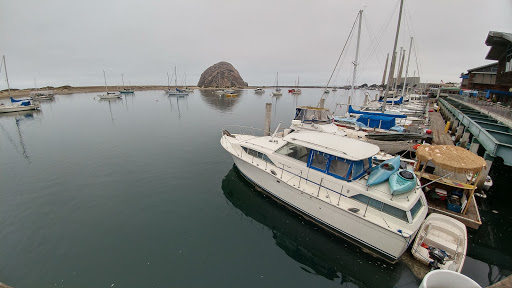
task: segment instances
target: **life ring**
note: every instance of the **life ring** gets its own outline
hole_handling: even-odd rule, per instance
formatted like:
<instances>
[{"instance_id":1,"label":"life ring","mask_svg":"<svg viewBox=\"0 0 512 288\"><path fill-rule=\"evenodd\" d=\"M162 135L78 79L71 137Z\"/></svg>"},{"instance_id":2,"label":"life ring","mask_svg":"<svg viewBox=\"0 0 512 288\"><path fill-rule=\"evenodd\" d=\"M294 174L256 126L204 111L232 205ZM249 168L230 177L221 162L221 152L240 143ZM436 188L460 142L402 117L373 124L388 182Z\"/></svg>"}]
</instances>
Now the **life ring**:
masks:
<instances>
[{"instance_id":1,"label":"life ring","mask_svg":"<svg viewBox=\"0 0 512 288\"><path fill-rule=\"evenodd\" d=\"M414 150L417 150L421 145L422 144L417 144L412 147Z\"/></svg>"}]
</instances>

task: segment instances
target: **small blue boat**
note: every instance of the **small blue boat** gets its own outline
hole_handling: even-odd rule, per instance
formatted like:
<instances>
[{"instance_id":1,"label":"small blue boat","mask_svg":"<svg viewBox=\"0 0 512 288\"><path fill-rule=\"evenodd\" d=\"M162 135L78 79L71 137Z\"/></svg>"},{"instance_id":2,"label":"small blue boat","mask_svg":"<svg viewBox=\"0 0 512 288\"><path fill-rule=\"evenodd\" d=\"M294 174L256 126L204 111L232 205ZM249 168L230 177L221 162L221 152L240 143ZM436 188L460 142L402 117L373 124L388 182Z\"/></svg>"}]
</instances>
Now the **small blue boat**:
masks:
<instances>
[{"instance_id":1,"label":"small blue boat","mask_svg":"<svg viewBox=\"0 0 512 288\"><path fill-rule=\"evenodd\" d=\"M398 171L400 164L400 155L395 157L387 160L383 162L372 170L368 178L367 182L367 186L375 185L383 182L389 179L392 174Z\"/></svg>"},{"instance_id":2,"label":"small blue boat","mask_svg":"<svg viewBox=\"0 0 512 288\"><path fill-rule=\"evenodd\" d=\"M401 170L392 174L389 178L389 184L390 190L392 195L397 195L405 193L410 191L415 188L417 183L416 176L413 171L407 170Z\"/></svg>"}]
</instances>

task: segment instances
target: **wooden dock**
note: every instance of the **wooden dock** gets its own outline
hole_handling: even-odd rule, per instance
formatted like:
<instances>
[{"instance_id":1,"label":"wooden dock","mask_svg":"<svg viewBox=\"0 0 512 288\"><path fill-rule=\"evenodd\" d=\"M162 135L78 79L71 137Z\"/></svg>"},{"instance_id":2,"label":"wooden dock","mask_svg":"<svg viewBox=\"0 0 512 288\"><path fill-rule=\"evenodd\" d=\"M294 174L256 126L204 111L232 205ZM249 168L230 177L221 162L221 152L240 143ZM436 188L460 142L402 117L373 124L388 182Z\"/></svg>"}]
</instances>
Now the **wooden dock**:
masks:
<instances>
[{"instance_id":1,"label":"wooden dock","mask_svg":"<svg viewBox=\"0 0 512 288\"><path fill-rule=\"evenodd\" d=\"M429 112L430 126L430 130L432 130L433 134L433 144L442 145L453 145L453 142L450 134L446 133L445 132L446 123L439 112Z\"/></svg>"}]
</instances>

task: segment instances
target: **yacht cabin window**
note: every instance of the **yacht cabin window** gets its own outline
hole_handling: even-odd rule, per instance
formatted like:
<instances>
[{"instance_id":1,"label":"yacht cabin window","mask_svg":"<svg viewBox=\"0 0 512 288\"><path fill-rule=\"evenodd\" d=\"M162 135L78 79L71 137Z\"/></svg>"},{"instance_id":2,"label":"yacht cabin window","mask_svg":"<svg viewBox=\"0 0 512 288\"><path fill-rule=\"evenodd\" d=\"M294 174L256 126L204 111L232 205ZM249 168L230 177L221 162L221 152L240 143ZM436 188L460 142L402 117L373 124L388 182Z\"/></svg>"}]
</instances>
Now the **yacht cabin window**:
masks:
<instances>
[{"instance_id":1,"label":"yacht cabin window","mask_svg":"<svg viewBox=\"0 0 512 288\"><path fill-rule=\"evenodd\" d=\"M312 156L310 163L310 166L316 169L325 173L326 171L329 158L330 155L322 152L317 151L313 151Z\"/></svg>"},{"instance_id":2,"label":"yacht cabin window","mask_svg":"<svg viewBox=\"0 0 512 288\"><path fill-rule=\"evenodd\" d=\"M276 151L276 153L287 156L306 163L308 162L310 154L310 148L305 147L292 143L289 142L283 146Z\"/></svg>"},{"instance_id":3,"label":"yacht cabin window","mask_svg":"<svg viewBox=\"0 0 512 288\"><path fill-rule=\"evenodd\" d=\"M307 166L316 170L320 171L337 178L345 180L350 181L356 180L365 175L367 170L371 167L371 158L366 159L357 161L353 161L349 160L339 157L330 155L326 153L314 150L312 150L310 160Z\"/></svg>"},{"instance_id":4,"label":"yacht cabin window","mask_svg":"<svg viewBox=\"0 0 512 288\"><path fill-rule=\"evenodd\" d=\"M411 213L412 218L414 219L418 213L421 208L423 207L423 202L422 204L421 198L420 198L413 207L410 211Z\"/></svg>"},{"instance_id":5,"label":"yacht cabin window","mask_svg":"<svg viewBox=\"0 0 512 288\"><path fill-rule=\"evenodd\" d=\"M358 194L351 197L350 198L354 199L377 210L394 217L406 222L409 222L406 211L400 209L377 200L362 194Z\"/></svg>"},{"instance_id":6,"label":"yacht cabin window","mask_svg":"<svg viewBox=\"0 0 512 288\"><path fill-rule=\"evenodd\" d=\"M339 176L344 179L349 179L350 177L349 176L351 161L338 157L332 156L331 161L329 167L329 174L335 174L332 176Z\"/></svg>"},{"instance_id":7,"label":"yacht cabin window","mask_svg":"<svg viewBox=\"0 0 512 288\"><path fill-rule=\"evenodd\" d=\"M265 161L274 165L274 164L266 154L262 153L252 149L246 147L242 147L245 152L250 155L254 157L259 158Z\"/></svg>"}]
</instances>

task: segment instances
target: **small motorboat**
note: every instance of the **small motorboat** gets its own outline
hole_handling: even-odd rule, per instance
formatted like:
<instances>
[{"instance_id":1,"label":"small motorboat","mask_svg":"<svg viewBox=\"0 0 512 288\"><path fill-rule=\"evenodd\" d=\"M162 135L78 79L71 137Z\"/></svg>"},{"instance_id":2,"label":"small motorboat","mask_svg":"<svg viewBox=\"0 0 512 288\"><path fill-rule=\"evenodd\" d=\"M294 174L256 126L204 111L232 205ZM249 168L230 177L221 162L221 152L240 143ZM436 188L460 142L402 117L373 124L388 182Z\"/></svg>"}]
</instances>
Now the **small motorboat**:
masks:
<instances>
[{"instance_id":1,"label":"small motorboat","mask_svg":"<svg viewBox=\"0 0 512 288\"><path fill-rule=\"evenodd\" d=\"M257 88L253 91L256 93L263 93L266 91L263 89L258 87L259 88Z\"/></svg>"},{"instance_id":2,"label":"small motorboat","mask_svg":"<svg viewBox=\"0 0 512 288\"><path fill-rule=\"evenodd\" d=\"M326 89L322 92L325 94L331 93L330 92L330 90L328 89Z\"/></svg>"},{"instance_id":3,"label":"small motorboat","mask_svg":"<svg viewBox=\"0 0 512 288\"><path fill-rule=\"evenodd\" d=\"M227 97L236 97L239 95L237 94L232 93L228 93L224 95Z\"/></svg>"},{"instance_id":4,"label":"small motorboat","mask_svg":"<svg viewBox=\"0 0 512 288\"><path fill-rule=\"evenodd\" d=\"M392 174L398 171L400 164L400 155L395 157L387 160L378 165L379 166L374 167L369 176L367 182L367 186L375 185L383 182L389 179Z\"/></svg>"},{"instance_id":5,"label":"small motorboat","mask_svg":"<svg viewBox=\"0 0 512 288\"><path fill-rule=\"evenodd\" d=\"M437 288L441 287L460 288L482 288L480 285L470 278L462 274L455 272L447 270L433 270L426 274L421 283L419 288Z\"/></svg>"},{"instance_id":6,"label":"small motorboat","mask_svg":"<svg viewBox=\"0 0 512 288\"><path fill-rule=\"evenodd\" d=\"M465 260L467 247L467 233L466 226L456 219L436 213L431 213L425 220L421 226L411 250L414 257L422 263L430 266L434 269L438 269L454 271L460 273Z\"/></svg>"},{"instance_id":7,"label":"small motorboat","mask_svg":"<svg viewBox=\"0 0 512 288\"><path fill-rule=\"evenodd\" d=\"M291 93L295 95L301 94L301 89L299 88L295 89L292 90L295 90Z\"/></svg>"},{"instance_id":8,"label":"small motorboat","mask_svg":"<svg viewBox=\"0 0 512 288\"><path fill-rule=\"evenodd\" d=\"M417 183L417 179L413 171L407 170L401 170L396 172L389 177L389 184L390 190L392 195L397 195L405 193L410 191L415 188Z\"/></svg>"}]
</instances>

